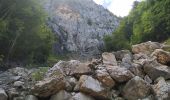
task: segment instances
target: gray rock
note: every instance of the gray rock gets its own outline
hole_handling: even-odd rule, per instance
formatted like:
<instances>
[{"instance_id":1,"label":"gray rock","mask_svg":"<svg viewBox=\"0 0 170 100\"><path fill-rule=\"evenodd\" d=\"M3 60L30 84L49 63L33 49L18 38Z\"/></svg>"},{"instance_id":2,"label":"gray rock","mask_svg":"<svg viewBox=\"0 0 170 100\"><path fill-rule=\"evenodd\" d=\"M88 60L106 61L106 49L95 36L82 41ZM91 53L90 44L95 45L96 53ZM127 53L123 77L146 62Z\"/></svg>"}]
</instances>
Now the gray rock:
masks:
<instances>
[{"instance_id":1,"label":"gray rock","mask_svg":"<svg viewBox=\"0 0 170 100\"><path fill-rule=\"evenodd\" d=\"M160 100L169 100L170 98L170 82L166 82L164 78L162 77L158 78L156 81L158 82L152 86L152 89L154 93L155 97L155 99Z\"/></svg>"},{"instance_id":2,"label":"gray rock","mask_svg":"<svg viewBox=\"0 0 170 100\"><path fill-rule=\"evenodd\" d=\"M52 95L60 91L61 90L65 89L66 85L66 81L64 76L62 72L60 70L56 70L58 71L54 71L56 72L54 73L49 77L45 77L42 81L40 81L34 85L33 86L31 89L32 93L34 93L34 95L41 97L47 97Z\"/></svg>"},{"instance_id":3,"label":"gray rock","mask_svg":"<svg viewBox=\"0 0 170 100\"><path fill-rule=\"evenodd\" d=\"M144 80L150 84L153 82L147 74L144 78Z\"/></svg>"},{"instance_id":4,"label":"gray rock","mask_svg":"<svg viewBox=\"0 0 170 100\"><path fill-rule=\"evenodd\" d=\"M96 98L105 99L109 99L111 96L110 92L104 87L102 85L99 81L95 79L90 76L82 75L79 80L78 87L79 85L79 90L83 93L85 93L92 96Z\"/></svg>"},{"instance_id":5,"label":"gray rock","mask_svg":"<svg viewBox=\"0 0 170 100\"><path fill-rule=\"evenodd\" d=\"M11 73L7 71L0 74L0 85L5 84L9 84L14 82L20 79L22 77L20 76L16 76Z\"/></svg>"},{"instance_id":6,"label":"gray rock","mask_svg":"<svg viewBox=\"0 0 170 100\"><path fill-rule=\"evenodd\" d=\"M144 72L153 80L154 80L161 76L165 78L166 79L170 79L170 67L167 67L169 66L159 64L157 61L147 61L144 66Z\"/></svg>"},{"instance_id":7,"label":"gray rock","mask_svg":"<svg viewBox=\"0 0 170 100\"><path fill-rule=\"evenodd\" d=\"M122 61L120 65L120 66L124 67L128 69L131 67L132 67L132 55L128 54L125 54L123 58L122 57Z\"/></svg>"},{"instance_id":8,"label":"gray rock","mask_svg":"<svg viewBox=\"0 0 170 100\"><path fill-rule=\"evenodd\" d=\"M144 43L133 45L132 48L132 52L136 54L143 53L149 55L156 49L161 49L163 45L157 42L153 42L149 41Z\"/></svg>"},{"instance_id":9,"label":"gray rock","mask_svg":"<svg viewBox=\"0 0 170 100\"><path fill-rule=\"evenodd\" d=\"M76 60L72 60L70 61L66 62L68 61L60 61L51 68L49 70L46 75L47 77L51 77L54 73L55 74L56 71L62 71L60 72L64 74L64 75L80 77L80 75L92 74L90 73L92 73L92 69L91 71L90 67L88 67L88 63L79 63L81 62Z\"/></svg>"},{"instance_id":10,"label":"gray rock","mask_svg":"<svg viewBox=\"0 0 170 100\"><path fill-rule=\"evenodd\" d=\"M65 91L66 90L62 90L60 91L54 95L52 96L51 96L50 100L69 100L71 98L71 94Z\"/></svg>"},{"instance_id":11,"label":"gray rock","mask_svg":"<svg viewBox=\"0 0 170 100\"><path fill-rule=\"evenodd\" d=\"M128 82L126 84L124 88L123 89L123 95L126 99L130 100L134 100L141 99L147 97L150 93L150 88L151 90L150 85L147 84L149 83L147 83L141 78L137 76L135 77Z\"/></svg>"},{"instance_id":12,"label":"gray rock","mask_svg":"<svg viewBox=\"0 0 170 100\"><path fill-rule=\"evenodd\" d=\"M14 83L14 87L23 87L24 83L25 82L17 81L15 82Z\"/></svg>"},{"instance_id":13,"label":"gray rock","mask_svg":"<svg viewBox=\"0 0 170 100\"><path fill-rule=\"evenodd\" d=\"M116 83L115 82L110 76L110 75L107 71L105 67L104 66L102 67L99 68L99 66L97 70L95 70L95 74L97 74L95 76L98 80L100 82L105 86L109 87L110 88L114 87Z\"/></svg>"},{"instance_id":14,"label":"gray rock","mask_svg":"<svg viewBox=\"0 0 170 100\"><path fill-rule=\"evenodd\" d=\"M102 54L103 65L104 64L106 65L117 66L117 62L114 54L105 52L105 53Z\"/></svg>"},{"instance_id":15,"label":"gray rock","mask_svg":"<svg viewBox=\"0 0 170 100\"><path fill-rule=\"evenodd\" d=\"M8 98L8 97L4 89L0 88L0 100L7 100Z\"/></svg>"},{"instance_id":16,"label":"gray rock","mask_svg":"<svg viewBox=\"0 0 170 100\"><path fill-rule=\"evenodd\" d=\"M23 78L27 78L27 77L29 73L29 71L27 69L19 67L14 68L10 69L9 68L9 72L16 76L22 76Z\"/></svg>"},{"instance_id":17,"label":"gray rock","mask_svg":"<svg viewBox=\"0 0 170 100\"><path fill-rule=\"evenodd\" d=\"M59 54L63 53L63 54L68 51L71 52L79 57L89 57L98 55L100 52L104 47L103 37L107 34L111 34L115 30L119 23L119 19L106 9L104 8L100 5L95 4L92 0L48 0L45 7L50 16L48 23L48 24L52 29L55 33L59 39L59 42L54 45L54 51Z\"/></svg>"},{"instance_id":18,"label":"gray rock","mask_svg":"<svg viewBox=\"0 0 170 100\"><path fill-rule=\"evenodd\" d=\"M20 93L14 88L9 88L11 89L7 90L7 95L8 93L9 100L13 100L14 98L19 96Z\"/></svg>"},{"instance_id":19,"label":"gray rock","mask_svg":"<svg viewBox=\"0 0 170 100\"><path fill-rule=\"evenodd\" d=\"M129 80L135 76L127 69L119 66L106 66L107 70L112 78L118 82L125 82Z\"/></svg>"},{"instance_id":20,"label":"gray rock","mask_svg":"<svg viewBox=\"0 0 170 100\"><path fill-rule=\"evenodd\" d=\"M70 99L68 100L95 100L95 99L87 95L80 92L81 93L77 93Z\"/></svg>"},{"instance_id":21,"label":"gray rock","mask_svg":"<svg viewBox=\"0 0 170 100\"><path fill-rule=\"evenodd\" d=\"M143 66L141 64L133 63L131 67L128 69L136 76L140 76L142 79L145 75L143 70Z\"/></svg>"},{"instance_id":22,"label":"gray rock","mask_svg":"<svg viewBox=\"0 0 170 100\"><path fill-rule=\"evenodd\" d=\"M125 56L126 54L131 55L133 54L128 50L123 50L114 52L113 53L115 56L117 60L122 61L122 60Z\"/></svg>"},{"instance_id":23,"label":"gray rock","mask_svg":"<svg viewBox=\"0 0 170 100\"><path fill-rule=\"evenodd\" d=\"M66 79L66 89L65 90L72 92L73 91L75 86L76 86L77 82L78 82L76 78L67 76Z\"/></svg>"},{"instance_id":24,"label":"gray rock","mask_svg":"<svg viewBox=\"0 0 170 100\"><path fill-rule=\"evenodd\" d=\"M32 95L27 95L25 98L25 100L38 100L38 98L36 96Z\"/></svg>"}]
</instances>

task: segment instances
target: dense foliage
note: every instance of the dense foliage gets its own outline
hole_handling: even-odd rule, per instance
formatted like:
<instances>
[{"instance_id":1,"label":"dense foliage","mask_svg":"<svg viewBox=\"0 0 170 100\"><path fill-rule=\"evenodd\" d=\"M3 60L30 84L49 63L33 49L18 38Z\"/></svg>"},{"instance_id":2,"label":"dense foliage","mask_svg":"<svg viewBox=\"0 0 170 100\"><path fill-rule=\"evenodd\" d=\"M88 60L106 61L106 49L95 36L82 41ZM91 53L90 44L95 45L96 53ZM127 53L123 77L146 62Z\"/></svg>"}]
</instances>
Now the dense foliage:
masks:
<instances>
[{"instance_id":1,"label":"dense foliage","mask_svg":"<svg viewBox=\"0 0 170 100\"><path fill-rule=\"evenodd\" d=\"M112 38L110 42L106 41L106 47L108 48L113 46L113 44L116 48L112 49L121 49L126 48L126 44L128 43L130 44L134 44L147 41L155 41L162 42L169 38L170 36L170 5L170 0L144 0L146 1L138 2L134 2L133 8L128 16L124 18L123 19L120 24L119 28L113 34ZM115 41L115 39L117 40L120 36L122 37L123 35L123 38L120 39L120 41ZM121 42L124 45L119 46L121 45L117 42ZM105 37L108 38L108 36ZM108 44L109 43L111 44ZM118 47L120 48L117 48Z\"/></svg>"},{"instance_id":2,"label":"dense foliage","mask_svg":"<svg viewBox=\"0 0 170 100\"><path fill-rule=\"evenodd\" d=\"M32 63L44 63L46 62L51 51L51 45L54 39L51 37L53 37L50 31L46 25L45 23L46 21L46 16L41 5L38 2L38 0L0 0L0 61L3 62L16 62L25 64Z\"/></svg>"}]
</instances>

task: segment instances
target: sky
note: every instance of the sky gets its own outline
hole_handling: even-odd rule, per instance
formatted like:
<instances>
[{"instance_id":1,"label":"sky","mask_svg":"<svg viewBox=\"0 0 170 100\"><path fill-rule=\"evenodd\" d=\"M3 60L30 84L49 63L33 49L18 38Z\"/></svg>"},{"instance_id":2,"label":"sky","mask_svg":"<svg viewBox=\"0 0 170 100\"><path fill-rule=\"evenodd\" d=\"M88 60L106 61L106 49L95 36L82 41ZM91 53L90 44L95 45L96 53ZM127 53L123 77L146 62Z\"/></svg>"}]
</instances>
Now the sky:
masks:
<instances>
[{"instance_id":1,"label":"sky","mask_svg":"<svg viewBox=\"0 0 170 100\"><path fill-rule=\"evenodd\" d=\"M119 16L123 17L128 15L133 5L133 2L136 1L141 1L139 0L92 0L94 1L98 4L102 5L110 11L116 15Z\"/></svg>"}]
</instances>

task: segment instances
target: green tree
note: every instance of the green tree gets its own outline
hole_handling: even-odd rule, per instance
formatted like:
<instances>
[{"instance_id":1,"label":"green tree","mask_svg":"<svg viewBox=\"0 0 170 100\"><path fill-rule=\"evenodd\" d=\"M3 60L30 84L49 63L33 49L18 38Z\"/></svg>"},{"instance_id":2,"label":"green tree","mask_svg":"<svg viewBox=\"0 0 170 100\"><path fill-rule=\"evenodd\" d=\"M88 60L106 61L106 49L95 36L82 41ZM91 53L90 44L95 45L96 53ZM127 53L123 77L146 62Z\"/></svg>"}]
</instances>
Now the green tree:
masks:
<instances>
[{"instance_id":1,"label":"green tree","mask_svg":"<svg viewBox=\"0 0 170 100\"><path fill-rule=\"evenodd\" d=\"M54 40L50 30L49 29L46 25L46 19L47 17L43 10L42 6L37 2L41 2L37 0L0 0L0 11L1 9L0 16L0 48L0 55L4 55L4 61L9 62L13 61L16 62L21 62L25 64L30 63L45 63L51 51L51 47L53 40Z\"/></svg>"}]
</instances>

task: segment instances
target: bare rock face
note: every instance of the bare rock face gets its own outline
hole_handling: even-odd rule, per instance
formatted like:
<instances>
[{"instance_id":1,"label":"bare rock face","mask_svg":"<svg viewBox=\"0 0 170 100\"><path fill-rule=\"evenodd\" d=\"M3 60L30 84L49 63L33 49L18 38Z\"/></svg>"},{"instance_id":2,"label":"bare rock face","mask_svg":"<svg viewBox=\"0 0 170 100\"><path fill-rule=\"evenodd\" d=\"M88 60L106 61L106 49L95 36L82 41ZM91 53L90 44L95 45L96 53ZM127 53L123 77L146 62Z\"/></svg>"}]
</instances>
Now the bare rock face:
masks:
<instances>
[{"instance_id":1,"label":"bare rock face","mask_svg":"<svg viewBox=\"0 0 170 100\"><path fill-rule=\"evenodd\" d=\"M136 100L141 99L147 97L150 93L150 88L151 90L150 85L147 84L149 83L147 83L141 78L137 76L135 77L128 82L126 84L123 90L123 95L126 99L131 100Z\"/></svg>"},{"instance_id":2,"label":"bare rock face","mask_svg":"<svg viewBox=\"0 0 170 100\"><path fill-rule=\"evenodd\" d=\"M144 65L144 72L153 80L154 80L161 76L165 78L166 79L170 79L170 67L167 67L169 66L159 64L157 61L147 61Z\"/></svg>"},{"instance_id":3,"label":"bare rock face","mask_svg":"<svg viewBox=\"0 0 170 100\"><path fill-rule=\"evenodd\" d=\"M155 99L160 100L169 100L170 98L170 82L166 82L164 78L162 77L161 77L157 79L157 83L152 86L153 91L155 96Z\"/></svg>"},{"instance_id":4,"label":"bare rock face","mask_svg":"<svg viewBox=\"0 0 170 100\"><path fill-rule=\"evenodd\" d=\"M132 46L132 52L136 54L141 53L147 54L150 55L155 49L159 49L162 48L163 45L161 43L148 41L148 42L143 43L135 45Z\"/></svg>"},{"instance_id":5,"label":"bare rock face","mask_svg":"<svg viewBox=\"0 0 170 100\"><path fill-rule=\"evenodd\" d=\"M50 17L48 23L48 24L52 29L55 33L59 40L59 42L54 45L54 50L55 52L60 54L68 51L73 53L79 56L80 57L87 57L94 56L98 55L103 48L104 46L103 39L104 35L109 34L113 34L111 33L115 30L119 23L119 19L114 15L106 9L100 5L95 4L93 0L48 0L45 7L46 9L49 13Z\"/></svg>"},{"instance_id":6,"label":"bare rock face","mask_svg":"<svg viewBox=\"0 0 170 100\"><path fill-rule=\"evenodd\" d=\"M78 85L79 83L79 90L84 93L88 94L94 97L102 99L109 99L111 96L108 90L104 87L102 85L99 81L95 79L90 76L82 75L80 78Z\"/></svg>"},{"instance_id":7,"label":"bare rock face","mask_svg":"<svg viewBox=\"0 0 170 100\"><path fill-rule=\"evenodd\" d=\"M118 82L125 82L129 80L135 76L127 69L119 66L106 66L108 71L109 72L111 77Z\"/></svg>"}]
</instances>

